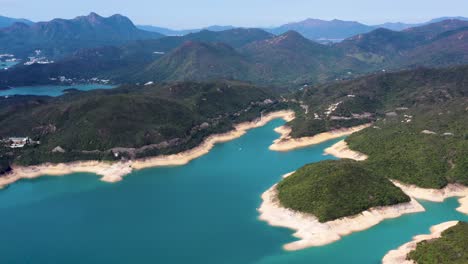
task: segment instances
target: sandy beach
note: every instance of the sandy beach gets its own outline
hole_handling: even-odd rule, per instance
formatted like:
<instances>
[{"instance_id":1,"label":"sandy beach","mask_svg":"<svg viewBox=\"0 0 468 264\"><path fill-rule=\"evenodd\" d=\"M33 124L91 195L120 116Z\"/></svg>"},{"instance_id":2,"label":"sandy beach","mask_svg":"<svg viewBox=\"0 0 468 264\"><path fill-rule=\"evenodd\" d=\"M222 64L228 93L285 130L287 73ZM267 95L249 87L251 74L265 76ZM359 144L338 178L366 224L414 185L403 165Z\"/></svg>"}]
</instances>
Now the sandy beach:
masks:
<instances>
[{"instance_id":1,"label":"sandy beach","mask_svg":"<svg viewBox=\"0 0 468 264\"><path fill-rule=\"evenodd\" d=\"M468 188L462 185L456 184L448 184L445 188L441 189L426 189L422 188L412 185L407 185L394 180L392 180L393 183L404 191L408 195L414 198L424 200L435 202L443 202L445 199L453 197L460 197L459 201L461 206L456 209L461 213L468 214Z\"/></svg>"},{"instance_id":2,"label":"sandy beach","mask_svg":"<svg viewBox=\"0 0 468 264\"><path fill-rule=\"evenodd\" d=\"M229 132L210 136L201 144L197 147L177 154L161 156L130 161L122 162L111 162L89 161L54 164L49 163L40 165L23 167L19 166L13 166L12 171L4 176L0 177L0 189L21 179L30 179L42 176L63 176L68 174L80 172L87 173L93 173L102 176L101 180L107 182L119 182L125 175L130 174L133 170L137 170L145 168L163 166L175 166L184 165L197 158L206 154L218 143L226 142L240 137L245 134L247 130L260 127L275 119L281 118L288 122L294 119L295 115L293 111L289 110L284 110L267 114L260 118L253 121L237 124L233 130Z\"/></svg>"},{"instance_id":3,"label":"sandy beach","mask_svg":"<svg viewBox=\"0 0 468 264\"><path fill-rule=\"evenodd\" d=\"M372 208L354 216L346 217L321 224L315 216L295 211L282 207L277 197L276 184L262 194L262 204L258 210L260 214L260 219L273 226L289 228L295 230L294 236L300 240L284 245L284 250L299 250L304 248L325 245L337 241L342 237L351 233L364 230L376 225L386 219L396 218L405 214L421 212L425 211L424 207L415 199L419 199L437 202L441 202L450 197L460 197L461 206L457 210L468 215L468 187L452 184L441 190L431 189L426 189L391 181L411 198L411 202L392 206ZM354 151L350 149L344 140L326 149L325 153L341 158L346 158L361 161L368 158L365 154ZM282 177L286 177L293 174L289 173Z\"/></svg>"},{"instance_id":4,"label":"sandy beach","mask_svg":"<svg viewBox=\"0 0 468 264\"><path fill-rule=\"evenodd\" d=\"M415 262L411 260L406 259L408 254L416 249L418 243L429 240L433 239L440 238L442 233L446 230L458 224L458 221L450 221L434 226L430 228L431 233L427 235L419 235L414 237L412 241L405 244L399 247L398 249L390 251L385 255L382 261L383 264L414 264Z\"/></svg>"},{"instance_id":5,"label":"sandy beach","mask_svg":"<svg viewBox=\"0 0 468 264\"><path fill-rule=\"evenodd\" d=\"M300 240L284 245L284 249L290 251L305 249L309 247L320 246L332 243L338 240L343 236L356 232L364 230L376 225L386 219L397 218L404 214L423 212L425 209L414 199L407 203L390 206L373 208L365 211L357 215L343 218L323 223L320 223L316 217L310 214L298 212L282 207L277 197L276 184L261 195L263 202L258 210L260 214L259 219L265 221L272 226L284 227L295 230L294 236Z\"/></svg>"},{"instance_id":6,"label":"sandy beach","mask_svg":"<svg viewBox=\"0 0 468 264\"><path fill-rule=\"evenodd\" d=\"M277 128L274 130L282 136L278 139L272 144L269 148L274 151L279 151L283 152L292 150L294 149L306 147L317 144L322 143L329 140L342 137L347 136L364 129L372 125L370 124L366 124L353 127L334 130L327 132L321 133L314 136L309 137L297 138L291 138L291 128L287 126L283 126Z\"/></svg>"},{"instance_id":7,"label":"sandy beach","mask_svg":"<svg viewBox=\"0 0 468 264\"><path fill-rule=\"evenodd\" d=\"M331 155L341 159L352 159L358 161L362 161L368 159L368 156L364 154L350 149L347 144L346 141L343 140L341 141L326 149L325 148L325 153L329 155Z\"/></svg>"},{"instance_id":8,"label":"sandy beach","mask_svg":"<svg viewBox=\"0 0 468 264\"><path fill-rule=\"evenodd\" d=\"M41 165L24 167L14 166L11 172L4 176L0 177L0 189L21 179L31 179L46 175L49 176L63 176L68 174L80 172L85 173L93 173L97 175L102 176L101 180L108 182L116 182L121 180L123 176L127 175L132 171L131 162L118 162L114 163L94 161L87 161L83 162L79 162L56 164L43 164Z\"/></svg>"}]
</instances>

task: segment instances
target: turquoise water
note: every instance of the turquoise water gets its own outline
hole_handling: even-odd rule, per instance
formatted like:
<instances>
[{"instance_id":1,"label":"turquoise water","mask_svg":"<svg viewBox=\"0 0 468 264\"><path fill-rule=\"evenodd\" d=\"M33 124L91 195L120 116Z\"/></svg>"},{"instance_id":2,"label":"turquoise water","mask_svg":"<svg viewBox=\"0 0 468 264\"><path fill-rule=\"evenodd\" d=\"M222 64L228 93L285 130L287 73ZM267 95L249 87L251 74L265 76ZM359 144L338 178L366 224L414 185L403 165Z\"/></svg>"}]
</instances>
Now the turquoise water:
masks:
<instances>
[{"instance_id":1,"label":"turquoise water","mask_svg":"<svg viewBox=\"0 0 468 264\"><path fill-rule=\"evenodd\" d=\"M5 62L0 62L0 69L5 69L6 67L6 69L10 68L19 63L18 61L12 62L11 60L10 62L4 61Z\"/></svg>"},{"instance_id":2,"label":"turquoise water","mask_svg":"<svg viewBox=\"0 0 468 264\"><path fill-rule=\"evenodd\" d=\"M135 172L116 184L102 183L92 174L76 174L65 177L47 177L17 183L0 192L0 217L1 221L0 252L1 263L32 263L36 264L63 263L189 263L212 264L333 263L379 263L385 252L410 240L413 235L427 232L430 226L444 221L468 218L456 212L457 202L454 198L442 203L423 203L428 210L424 213L410 215L387 221L369 230L351 235L331 245L294 252L284 252L281 245L294 240L291 230L272 227L258 220L257 209L261 202L260 195L280 179L282 175L298 168L307 163L330 158L322 155L323 149L335 143L338 139L312 147L285 153L271 152L267 148L278 135L272 130L284 122L276 120L261 128L250 131L245 136L230 142L218 145L208 154L185 166L147 169Z\"/></svg>"},{"instance_id":3,"label":"turquoise water","mask_svg":"<svg viewBox=\"0 0 468 264\"><path fill-rule=\"evenodd\" d=\"M78 85L63 86L55 85L34 86L20 87L14 87L10 89L6 90L0 90L0 96L24 95L52 96L59 96L64 94L63 90L68 89L72 89L72 88L83 91L86 91L98 89L110 89L116 87L112 85L94 84L80 84Z\"/></svg>"}]
</instances>

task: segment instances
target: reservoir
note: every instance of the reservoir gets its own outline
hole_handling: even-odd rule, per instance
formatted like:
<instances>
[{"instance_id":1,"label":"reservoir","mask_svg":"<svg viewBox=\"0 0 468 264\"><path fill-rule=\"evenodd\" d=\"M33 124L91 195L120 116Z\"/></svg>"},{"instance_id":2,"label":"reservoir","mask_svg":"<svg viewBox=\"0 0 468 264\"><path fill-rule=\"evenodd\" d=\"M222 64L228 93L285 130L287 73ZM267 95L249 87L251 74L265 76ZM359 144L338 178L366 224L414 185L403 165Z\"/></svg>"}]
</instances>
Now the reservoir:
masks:
<instances>
[{"instance_id":1,"label":"reservoir","mask_svg":"<svg viewBox=\"0 0 468 264\"><path fill-rule=\"evenodd\" d=\"M13 87L9 89L5 90L0 90L0 96L26 95L48 96L52 96L54 97L62 95L65 93L64 90L69 89L74 89L82 91L87 91L99 89L111 89L117 87L112 85L94 84L79 84L75 85L63 86L53 85L35 86L17 87Z\"/></svg>"},{"instance_id":2,"label":"reservoir","mask_svg":"<svg viewBox=\"0 0 468 264\"><path fill-rule=\"evenodd\" d=\"M151 263L178 264L187 263L214 264L333 263L379 263L387 251L393 249L410 240L414 235L428 232L430 226L451 220L468 220L468 217L454 210L458 205L457 199L450 199L443 203L422 202L428 211L386 221L368 230L350 235L335 243L326 246L291 252L284 252L281 245L294 240L291 230L273 227L259 220L257 209L261 203L260 195L281 179L282 175L297 169L305 164L333 158L323 155L323 150L341 139L336 139L311 147L283 153L269 151L268 146L279 136L272 130L285 122L281 120L275 120L263 127L251 130L241 138L215 146L210 153L183 166L145 169L126 176L123 181L113 184L100 182L97 176L90 174L76 174L63 177L46 177L18 182L0 191L0 217L1 221L0 252L1 263L17 264L80 263Z\"/></svg>"}]
</instances>

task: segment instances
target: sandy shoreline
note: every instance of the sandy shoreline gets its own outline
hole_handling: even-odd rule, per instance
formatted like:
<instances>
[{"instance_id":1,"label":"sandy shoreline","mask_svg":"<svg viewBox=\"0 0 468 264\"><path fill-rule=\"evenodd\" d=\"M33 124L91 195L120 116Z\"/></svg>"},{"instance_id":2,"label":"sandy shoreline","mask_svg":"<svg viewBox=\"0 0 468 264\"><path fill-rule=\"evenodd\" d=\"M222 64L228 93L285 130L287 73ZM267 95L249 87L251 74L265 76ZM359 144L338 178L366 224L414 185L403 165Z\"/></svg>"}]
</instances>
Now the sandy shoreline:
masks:
<instances>
[{"instance_id":1,"label":"sandy shoreline","mask_svg":"<svg viewBox=\"0 0 468 264\"><path fill-rule=\"evenodd\" d=\"M368 159L368 156L364 154L350 149L347 144L343 139L342 141L341 141L326 149L325 148L325 153L329 155L331 155L341 159L352 159L358 161L362 161Z\"/></svg>"},{"instance_id":2,"label":"sandy shoreline","mask_svg":"<svg viewBox=\"0 0 468 264\"><path fill-rule=\"evenodd\" d=\"M372 208L354 216L346 217L323 223L319 222L317 218L313 215L294 211L281 206L277 196L276 184L261 195L263 202L258 210L260 214L259 219L265 221L272 226L282 227L292 229L296 231L293 235L300 240L284 245L284 249L290 251L305 249L309 247L320 246L332 243L338 240L343 236L356 232L364 230L376 225L386 219L397 218L404 214L423 212L425 209L414 199L407 203L390 206Z\"/></svg>"},{"instance_id":3,"label":"sandy shoreline","mask_svg":"<svg viewBox=\"0 0 468 264\"><path fill-rule=\"evenodd\" d=\"M123 162L112 162L88 161L54 164L50 163L26 167L14 166L12 171L4 176L0 177L0 188L4 187L21 179L31 179L46 175L51 176L63 176L68 174L80 172L87 173L93 173L102 176L101 180L107 182L116 182L122 180L123 177L135 170L152 167L167 166L175 166L184 165L197 158L206 154L218 143L226 142L240 137L245 134L247 130L260 127L275 119L281 118L288 122L294 119L295 115L293 111L289 110L283 110L264 115L261 119L257 119L253 121L241 123L235 126L234 130L226 133L209 136L202 144L192 149L177 154L160 156Z\"/></svg>"},{"instance_id":4,"label":"sandy shoreline","mask_svg":"<svg viewBox=\"0 0 468 264\"><path fill-rule=\"evenodd\" d=\"M460 206L456 210L462 213L468 214L468 188L462 185L456 184L448 184L445 188L441 189L428 189L420 188L416 186L403 184L397 181L393 180L391 181L400 188L409 196L413 197L417 199L425 200L435 202L443 202L445 199L453 197L459 197Z\"/></svg>"},{"instance_id":5,"label":"sandy shoreline","mask_svg":"<svg viewBox=\"0 0 468 264\"><path fill-rule=\"evenodd\" d=\"M419 235L414 237L412 241L405 244L399 247L398 249L389 251L384 257L382 261L383 264L414 264L415 262L411 260L406 259L408 254L416 249L418 243L429 240L433 239L440 238L443 232L448 229L458 224L458 221L452 221L448 222L433 226L430 229L431 233L427 235Z\"/></svg>"},{"instance_id":6,"label":"sandy shoreline","mask_svg":"<svg viewBox=\"0 0 468 264\"><path fill-rule=\"evenodd\" d=\"M281 135L280 139L275 140L273 144L269 147L270 150L283 152L293 150L299 148L307 147L312 145L322 143L329 140L347 136L371 126L371 124L366 124L353 127L340 129L322 133L310 137L296 138L291 138L290 134L292 130L287 126L282 126L275 129L275 131Z\"/></svg>"},{"instance_id":7,"label":"sandy shoreline","mask_svg":"<svg viewBox=\"0 0 468 264\"><path fill-rule=\"evenodd\" d=\"M324 223L320 223L315 216L295 211L282 207L277 197L276 184L261 195L262 203L258 210L260 214L259 219L264 221L273 226L283 227L295 230L294 236L300 239L300 240L284 245L284 250L299 250L304 248L325 245L337 241L342 237L351 233L364 230L376 225L386 219L396 218L405 214L421 212L425 211L424 207L415 200L418 199L427 200L437 202L441 202L450 197L461 197L460 200L461 205L457 210L468 215L468 187L452 184L441 190L419 188L415 186L405 185L395 181L391 181L398 187L409 196L411 197L411 201L407 203L390 206L372 208L356 215L335 220ZM344 139L324 151L327 154L333 155L339 158L347 158L361 161L367 159L366 155L349 149ZM293 173L282 176L287 177Z\"/></svg>"}]
</instances>

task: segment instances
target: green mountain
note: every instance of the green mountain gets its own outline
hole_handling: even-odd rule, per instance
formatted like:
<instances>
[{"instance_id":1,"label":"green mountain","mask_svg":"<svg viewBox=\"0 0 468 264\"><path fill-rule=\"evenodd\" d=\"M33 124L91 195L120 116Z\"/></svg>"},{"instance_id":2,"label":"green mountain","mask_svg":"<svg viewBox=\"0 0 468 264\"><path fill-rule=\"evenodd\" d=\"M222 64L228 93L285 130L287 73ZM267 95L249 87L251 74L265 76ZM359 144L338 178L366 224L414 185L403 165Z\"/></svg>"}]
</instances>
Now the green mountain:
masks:
<instances>
[{"instance_id":1,"label":"green mountain","mask_svg":"<svg viewBox=\"0 0 468 264\"><path fill-rule=\"evenodd\" d=\"M81 16L71 20L57 19L47 22L40 22L30 25L22 23L18 23L6 28L0 29L0 53L10 53L19 58L25 58L28 56L44 56L50 58L59 58L79 49L84 48L92 48L107 45L120 45L133 40L159 38L164 36L158 33L144 31L136 28L128 18L121 15L116 15L106 18L101 17L95 13L92 13L87 16ZM41 53L37 53L40 49Z\"/></svg>"},{"instance_id":2,"label":"green mountain","mask_svg":"<svg viewBox=\"0 0 468 264\"><path fill-rule=\"evenodd\" d=\"M370 128L349 137L347 141L352 149L365 153L370 157L365 163L367 168L378 174L407 183L429 188L440 188L454 182L468 184L466 173L468 169L468 160L466 159L468 122L467 118L468 66L461 67L438 69L421 69L392 73L381 73L349 81L339 82L308 88L296 94L294 99L307 107L307 114L299 112L298 117L290 123L293 129L293 137L299 137L311 135L332 129L376 121L375 128Z\"/></svg>"},{"instance_id":3,"label":"green mountain","mask_svg":"<svg viewBox=\"0 0 468 264\"><path fill-rule=\"evenodd\" d=\"M7 71L0 71L0 85L19 85L45 83L50 83L60 75L77 82L95 77L111 80L116 83L144 83L154 81L234 79L289 88L338 80L351 79L377 71L399 70L423 66L432 67L442 67L467 63L465 33L468 21L449 20L399 32L383 29L378 29L366 34L356 36L338 44L332 45L325 45L314 42L293 31L275 37L268 33L257 29L235 29L219 32L203 31L180 37L166 37L161 39L136 41L116 47L112 46L82 50L52 64L15 67ZM84 65L78 68L73 65Z\"/></svg>"},{"instance_id":4,"label":"green mountain","mask_svg":"<svg viewBox=\"0 0 468 264\"><path fill-rule=\"evenodd\" d=\"M10 154L14 162L25 164L35 164L49 161L56 162L93 159L113 159L113 153L119 152L121 156L130 158L179 152L197 146L208 135L225 132L232 129L234 123L251 120L259 116L261 111L270 111L282 106L274 102L276 98L269 90L244 83L224 81L199 83L187 82L155 85L125 86L110 90L97 90L90 92L74 92L57 98L25 97L0 98L0 137L4 138L16 135L24 135L41 141L41 145L28 147ZM51 152L58 146L64 149L65 153ZM11 152L8 148L3 154ZM266 98L273 101L265 102Z\"/></svg>"},{"instance_id":5,"label":"green mountain","mask_svg":"<svg viewBox=\"0 0 468 264\"><path fill-rule=\"evenodd\" d=\"M299 169L292 175L282 180L277 186L278 196L282 206L298 211L309 213L317 217L321 223L337 219L342 217L355 215L370 208L378 206L386 206L410 201L409 197L387 179L376 174L360 165L358 162L349 160L341 160L339 161L324 161L307 165Z\"/></svg>"},{"instance_id":6,"label":"green mountain","mask_svg":"<svg viewBox=\"0 0 468 264\"><path fill-rule=\"evenodd\" d=\"M468 21L456 20L445 20L440 22L413 28L398 32L385 29L378 29L366 34L361 34L348 39L336 45L336 47L346 53L348 56L356 58L375 67L382 69L388 68L393 69L412 66L416 65L421 66L442 66L459 64L459 62L466 63L466 60L458 59L452 62L454 58L453 54L462 54L467 51L461 43L466 42L465 38L456 39L462 35L458 33L468 26ZM450 51L445 53L447 47Z\"/></svg>"},{"instance_id":7,"label":"green mountain","mask_svg":"<svg viewBox=\"0 0 468 264\"><path fill-rule=\"evenodd\" d=\"M344 57L342 52L329 46L320 44L307 39L295 31L290 31L271 39L251 43L240 50L242 54L249 58L252 66L253 76L255 76L255 80L264 83L287 83L298 84L323 82L343 74L352 68L359 68L359 61L352 58Z\"/></svg>"},{"instance_id":8,"label":"green mountain","mask_svg":"<svg viewBox=\"0 0 468 264\"><path fill-rule=\"evenodd\" d=\"M408 259L415 261L420 264L438 263L455 264L468 263L468 222L460 222L455 226L443 232L441 238L432 239L418 243L417 248L408 254Z\"/></svg>"},{"instance_id":9,"label":"green mountain","mask_svg":"<svg viewBox=\"0 0 468 264\"><path fill-rule=\"evenodd\" d=\"M249 64L234 48L222 43L213 43L213 44L197 42L186 42L185 44L158 60L151 64L135 76L135 80L142 80L143 82L156 81L195 80L226 79L248 80Z\"/></svg>"},{"instance_id":10,"label":"green mountain","mask_svg":"<svg viewBox=\"0 0 468 264\"><path fill-rule=\"evenodd\" d=\"M0 28L3 28L11 26L16 23L22 23L30 25L35 23L29 20L25 19L9 18L11 17L0 16Z\"/></svg>"},{"instance_id":11,"label":"green mountain","mask_svg":"<svg viewBox=\"0 0 468 264\"><path fill-rule=\"evenodd\" d=\"M208 48L211 43L217 43L218 48L224 46L224 50L231 53L236 52L226 45L239 47L255 41L271 38L272 34L256 29L233 29L221 32L204 31L180 37L166 37L158 39L134 41L120 46L107 46L90 49L83 49L51 64L35 64L27 66L18 66L7 71L0 71L0 84L7 85L29 85L55 83L50 78L57 79L58 76L64 76L77 82L96 77L103 79L110 79L117 83L140 82L147 80L161 80L171 76L158 77L158 70L167 71L163 68L158 68L158 65L168 61L173 56L178 56L179 60L171 63L174 70L177 63L188 65L197 66L181 60L182 55L188 53L191 48L197 49L203 47ZM202 76L229 78L236 75L212 72L202 72ZM217 60L218 58L227 62L229 58L224 59L220 49L216 54L216 58L199 58L204 61ZM178 80L190 79L182 74L184 69L173 75ZM189 46L183 44L187 42L204 42L204 44ZM200 72L196 69L187 69L188 72ZM159 64L158 60L164 56L166 57ZM211 54L201 52L200 55ZM234 63L232 67L238 67ZM211 69L204 67L206 71ZM195 80L203 78L192 78ZM196 54L196 50L191 53ZM219 43L228 43L223 45Z\"/></svg>"}]
</instances>

